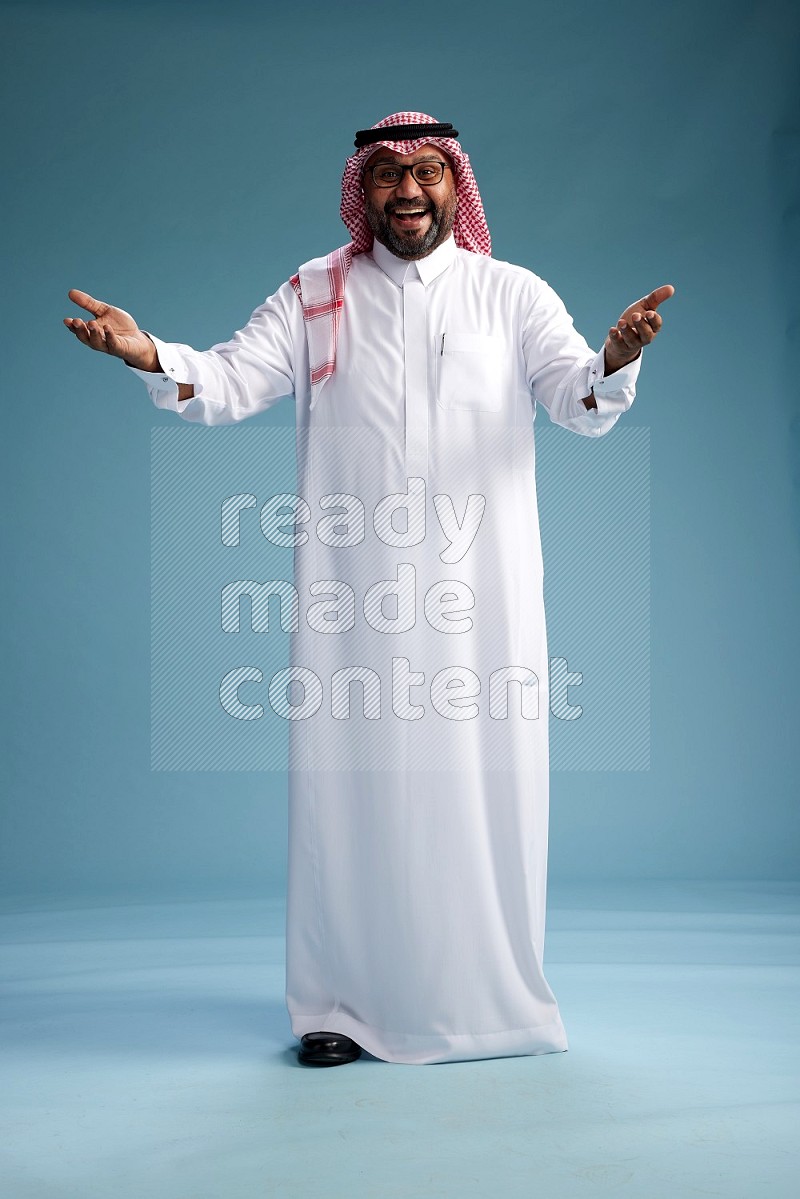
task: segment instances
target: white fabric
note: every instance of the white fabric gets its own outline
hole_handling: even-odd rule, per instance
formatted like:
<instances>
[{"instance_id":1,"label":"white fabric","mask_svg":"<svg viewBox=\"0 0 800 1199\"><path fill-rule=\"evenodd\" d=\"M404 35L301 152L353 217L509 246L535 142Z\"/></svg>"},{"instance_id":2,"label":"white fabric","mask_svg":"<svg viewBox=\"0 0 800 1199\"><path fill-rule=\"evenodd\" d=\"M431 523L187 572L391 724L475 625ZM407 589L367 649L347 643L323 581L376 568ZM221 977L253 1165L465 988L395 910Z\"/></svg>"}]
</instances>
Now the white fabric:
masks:
<instances>
[{"instance_id":1,"label":"white fabric","mask_svg":"<svg viewBox=\"0 0 800 1199\"><path fill-rule=\"evenodd\" d=\"M345 1033L378 1058L393 1062L428 1063L566 1050L567 1040L556 1001L543 973L548 814L548 666L534 469L533 417L538 403L565 428L590 436L605 435L632 402L639 361L604 379L602 354L588 348L553 289L527 270L459 249L451 238L425 259L407 264L381 246L355 258L348 280L335 373L312 412L302 311L289 283L257 309L245 329L205 353L154 338L164 370L158 377L140 371L155 404L198 423L223 424L247 418L293 392L297 404L298 492L313 508L309 540L295 551L295 584L304 605L311 595L331 595L331 580L346 580L356 597L351 627L322 633L309 614L292 637L292 664L313 669L323 684L323 703L315 715L291 721L289 865L287 907L287 999L294 1035L324 1029ZM359 545L331 546L313 532L324 496L359 495L366 509L366 535ZM357 685L350 688L350 717L330 714L334 671L347 666L373 670L379 681L380 720ZM371 521L382 497L423 494L424 526L400 518L382 538ZM406 591L393 608L363 601L372 582L400 579L401 568L414 572L414 614ZM480 514L467 550L452 518L469 528L466 513ZM196 398L178 402L177 381L195 384ZM400 633L377 629L395 616L409 626ZM437 610L429 595L458 600ZM596 412L581 403L594 390Z\"/></svg>"}]
</instances>

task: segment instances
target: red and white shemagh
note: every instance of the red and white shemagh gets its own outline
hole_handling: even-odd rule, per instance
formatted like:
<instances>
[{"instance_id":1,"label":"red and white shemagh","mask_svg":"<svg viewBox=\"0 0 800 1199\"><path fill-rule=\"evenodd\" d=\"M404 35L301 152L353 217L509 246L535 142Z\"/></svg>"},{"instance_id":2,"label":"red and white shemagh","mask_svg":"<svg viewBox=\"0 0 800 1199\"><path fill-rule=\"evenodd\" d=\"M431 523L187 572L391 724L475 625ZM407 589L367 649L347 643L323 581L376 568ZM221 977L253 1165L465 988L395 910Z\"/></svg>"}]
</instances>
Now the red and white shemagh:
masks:
<instances>
[{"instance_id":1,"label":"red and white shemagh","mask_svg":"<svg viewBox=\"0 0 800 1199\"><path fill-rule=\"evenodd\" d=\"M413 139L377 141L362 147L347 159L342 180L341 216L352 238L350 243L304 266L290 280L302 305L309 347L313 407L325 382L334 373L338 332L347 278L354 255L371 251L373 243L373 235L367 220L361 182L362 165L378 148L385 147L399 154L409 155L430 144L440 147L453 161L458 202L453 230L454 241L460 248L487 255L491 255L491 241L481 199L468 156L455 138L422 136ZM393 114L372 125L373 129L402 125L436 124L436 119L424 113L407 111Z\"/></svg>"}]
</instances>

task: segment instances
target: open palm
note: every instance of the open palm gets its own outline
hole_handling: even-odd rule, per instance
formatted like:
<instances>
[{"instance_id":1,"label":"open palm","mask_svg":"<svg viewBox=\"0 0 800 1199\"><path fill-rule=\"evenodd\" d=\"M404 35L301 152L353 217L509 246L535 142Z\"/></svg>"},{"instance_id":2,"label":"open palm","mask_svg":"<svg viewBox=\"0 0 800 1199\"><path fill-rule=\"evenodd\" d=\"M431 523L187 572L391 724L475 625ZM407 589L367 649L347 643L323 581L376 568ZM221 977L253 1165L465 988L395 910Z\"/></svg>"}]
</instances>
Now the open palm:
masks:
<instances>
[{"instance_id":1,"label":"open palm","mask_svg":"<svg viewBox=\"0 0 800 1199\"><path fill-rule=\"evenodd\" d=\"M65 326L84 344L95 350L107 353L123 359L132 366L148 371L158 369L156 349L149 337L139 328L135 320L128 312L100 301L83 291L71 289L68 294L70 299L92 316L88 321L77 317L64 319Z\"/></svg>"},{"instance_id":2,"label":"open palm","mask_svg":"<svg viewBox=\"0 0 800 1199\"><path fill-rule=\"evenodd\" d=\"M615 370L636 358L644 346L651 343L663 325L662 317L655 309L675 294L675 287L666 283L626 308L616 326L610 329L605 345L606 370Z\"/></svg>"}]
</instances>

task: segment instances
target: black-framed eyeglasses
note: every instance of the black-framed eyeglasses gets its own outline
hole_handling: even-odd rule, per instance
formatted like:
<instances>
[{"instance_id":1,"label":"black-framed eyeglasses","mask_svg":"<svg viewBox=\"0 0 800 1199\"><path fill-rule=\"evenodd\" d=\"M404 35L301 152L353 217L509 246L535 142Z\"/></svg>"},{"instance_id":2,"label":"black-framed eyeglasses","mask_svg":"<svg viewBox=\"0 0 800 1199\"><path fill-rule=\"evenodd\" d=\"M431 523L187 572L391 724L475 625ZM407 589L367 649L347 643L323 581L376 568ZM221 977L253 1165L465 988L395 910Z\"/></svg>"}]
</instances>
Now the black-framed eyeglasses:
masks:
<instances>
[{"instance_id":1,"label":"black-framed eyeglasses","mask_svg":"<svg viewBox=\"0 0 800 1199\"><path fill-rule=\"evenodd\" d=\"M375 186L379 188L390 188L398 186L401 182L405 172L409 171L414 179L423 186L434 186L441 182L445 169L451 169L447 163L437 160L424 160L411 165L404 165L392 162L379 163L367 168L371 175Z\"/></svg>"}]
</instances>

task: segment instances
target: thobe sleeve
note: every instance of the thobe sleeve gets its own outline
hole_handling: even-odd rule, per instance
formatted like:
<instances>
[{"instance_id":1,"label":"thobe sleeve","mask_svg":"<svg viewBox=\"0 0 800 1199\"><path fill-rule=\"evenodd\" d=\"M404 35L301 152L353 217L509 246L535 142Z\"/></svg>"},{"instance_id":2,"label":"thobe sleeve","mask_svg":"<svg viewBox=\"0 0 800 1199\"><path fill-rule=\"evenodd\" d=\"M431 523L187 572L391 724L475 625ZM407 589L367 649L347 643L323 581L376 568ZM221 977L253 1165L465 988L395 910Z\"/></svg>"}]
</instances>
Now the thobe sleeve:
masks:
<instances>
[{"instance_id":1,"label":"thobe sleeve","mask_svg":"<svg viewBox=\"0 0 800 1199\"><path fill-rule=\"evenodd\" d=\"M594 352L577 330L562 301L549 285L534 276L535 284L524 292L522 304L521 337L527 378L534 403L543 405L553 422L583 435L596 436L608 433L620 416L633 402L641 358L605 377L604 351ZM582 401L593 392L597 408L587 410Z\"/></svg>"},{"instance_id":2,"label":"thobe sleeve","mask_svg":"<svg viewBox=\"0 0 800 1199\"><path fill-rule=\"evenodd\" d=\"M282 397L294 395L296 382L308 368L301 307L291 284L287 283L253 312L247 324L227 341L216 344L206 351L198 351L185 344L166 342L148 333L157 349L162 370L156 374L128 367L144 381L155 407L175 412L188 421L208 425L232 424L268 409ZM183 402L178 399L178 383L193 384L195 396Z\"/></svg>"}]
</instances>

